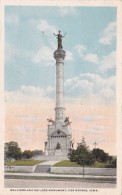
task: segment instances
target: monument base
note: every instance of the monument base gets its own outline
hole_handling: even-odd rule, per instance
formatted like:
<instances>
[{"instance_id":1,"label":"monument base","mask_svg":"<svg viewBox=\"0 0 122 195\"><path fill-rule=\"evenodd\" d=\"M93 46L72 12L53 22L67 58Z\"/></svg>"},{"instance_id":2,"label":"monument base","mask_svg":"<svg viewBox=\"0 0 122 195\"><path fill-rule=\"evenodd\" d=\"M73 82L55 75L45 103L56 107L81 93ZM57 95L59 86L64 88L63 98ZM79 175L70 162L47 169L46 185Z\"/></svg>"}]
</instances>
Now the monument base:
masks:
<instances>
[{"instance_id":1,"label":"monument base","mask_svg":"<svg viewBox=\"0 0 122 195\"><path fill-rule=\"evenodd\" d=\"M62 154L62 150L60 149L56 149L55 152L55 156L61 156Z\"/></svg>"},{"instance_id":2,"label":"monument base","mask_svg":"<svg viewBox=\"0 0 122 195\"><path fill-rule=\"evenodd\" d=\"M48 141L46 143L46 149L48 153L48 156L67 156L71 148L71 139L72 141L71 129L70 125L64 122L64 120L60 121L54 121L53 124L49 124L48 127ZM56 148L61 147L58 149Z\"/></svg>"}]
</instances>

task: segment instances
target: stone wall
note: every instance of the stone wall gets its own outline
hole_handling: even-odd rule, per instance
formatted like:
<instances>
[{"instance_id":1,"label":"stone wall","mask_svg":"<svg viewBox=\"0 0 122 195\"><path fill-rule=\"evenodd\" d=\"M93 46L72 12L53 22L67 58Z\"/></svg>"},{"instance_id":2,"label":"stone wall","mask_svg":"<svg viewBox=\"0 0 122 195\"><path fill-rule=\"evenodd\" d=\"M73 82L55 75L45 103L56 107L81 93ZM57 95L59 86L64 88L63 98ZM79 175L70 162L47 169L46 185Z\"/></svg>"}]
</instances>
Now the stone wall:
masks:
<instances>
[{"instance_id":1,"label":"stone wall","mask_svg":"<svg viewBox=\"0 0 122 195\"><path fill-rule=\"evenodd\" d=\"M30 173L34 172L35 169L37 165L33 165L35 166L5 166L4 168L5 172L26 172Z\"/></svg>"},{"instance_id":2,"label":"stone wall","mask_svg":"<svg viewBox=\"0 0 122 195\"><path fill-rule=\"evenodd\" d=\"M116 169L114 168L97 168L85 167L85 175L89 175L100 176L116 176ZM51 173L62 174L78 174L76 175L80 174L83 174L83 167L51 167Z\"/></svg>"}]
</instances>

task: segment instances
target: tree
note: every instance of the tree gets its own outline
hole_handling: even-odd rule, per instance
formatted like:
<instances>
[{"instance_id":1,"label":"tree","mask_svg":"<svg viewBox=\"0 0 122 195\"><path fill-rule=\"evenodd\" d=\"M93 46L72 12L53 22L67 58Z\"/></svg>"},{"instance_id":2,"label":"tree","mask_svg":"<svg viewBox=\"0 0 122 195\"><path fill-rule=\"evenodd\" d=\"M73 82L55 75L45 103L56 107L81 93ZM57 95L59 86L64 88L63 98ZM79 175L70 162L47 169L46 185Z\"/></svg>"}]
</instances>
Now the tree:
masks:
<instances>
[{"instance_id":1,"label":"tree","mask_svg":"<svg viewBox=\"0 0 122 195\"><path fill-rule=\"evenodd\" d=\"M108 158L109 163L112 164L113 160L113 158L114 157L110 156Z\"/></svg>"},{"instance_id":2,"label":"tree","mask_svg":"<svg viewBox=\"0 0 122 195\"><path fill-rule=\"evenodd\" d=\"M12 158L16 160L21 159L22 153L21 149L19 147L17 142L11 141L7 143L5 143L5 151L4 149L5 153L5 159L8 158L6 159Z\"/></svg>"},{"instance_id":3,"label":"tree","mask_svg":"<svg viewBox=\"0 0 122 195\"><path fill-rule=\"evenodd\" d=\"M78 162L76 163L83 166L83 178L84 176L84 169L85 165L87 165L92 166L90 165L94 164L95 160L91 151L90 151L88 146L86 146L85 138L83 136L81 143L79 143L77 149L75 150L71 150L68 156L69 156L70 160L70 161L74 162Z\"/></svg>"},{"instance_id":4,"label":"tree","mask_svg":"<svg viewBox=\"0 0 122 195\"><path fill-rule=\"evenodd\" d=\"M33 156L33 152L29 150L25 150L22 154L23 158L28 159L32 157Z\"/></svg>"},{"instance_id":5,"label":"tree","mask_svg":"<svg viewBox=\"0 0 122 195\"><path fill-rule=\"evenodd\" d=\"M117 165L117 159L115 158L113 158L112 163L113 167L116 167Z\"/></svg>"},{"instance_id":6,"label":"tree","mask_svg":"<svg viewBox=\"0 0 122 195\"><path fill-rule=\"evenodd\" d=\"M110 158L109 154L104 152L104 150L97 148L95 149L93 149L92 153L94 156L96 160L96 161L101 162L106 162L110 160L109 156Z\"/></svg>"},{"instance_id":7,"label":"tree","mask_svg":"<svg viewBox=\"0 0 122 195\"><path fill-rule=\"evenodd\" d=\"M32 151L33 155L34 156L39 155L43 155L43 151L41 150L34 150Z\"/></svg>"},{"instance_id":8,"label":"tree","mask_svg":"<svg viewBox=\"0 0 122 195\"><path fill-rule=\"evenodd\" d=\"M78 154L77 155L77 150L73 149L70 149L70 151L68 155L69 158L71 162L77 162Z\"/></svg>"}]
</instances>

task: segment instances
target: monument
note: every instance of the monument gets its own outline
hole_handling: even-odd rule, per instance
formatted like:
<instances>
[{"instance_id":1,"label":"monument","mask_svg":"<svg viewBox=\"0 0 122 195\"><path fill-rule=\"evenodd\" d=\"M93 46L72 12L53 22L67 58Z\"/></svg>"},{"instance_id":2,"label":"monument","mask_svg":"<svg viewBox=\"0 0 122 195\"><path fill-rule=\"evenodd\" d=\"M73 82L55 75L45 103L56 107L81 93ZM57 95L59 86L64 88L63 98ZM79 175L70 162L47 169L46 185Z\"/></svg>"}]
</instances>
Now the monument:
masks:
<instances>
[{"instance_id":1,"label":"monument","mask_svg":"<svg viewBox=\"0 0 122 195\"><path fill-rule=\"evenodd\" d=\"M65 37L66 33L65 34L63 37L60 30L59 32L56 36L55 32L54 34L57 38L58 43L58 47L56 51L54 53L54 57L56 61L56 100L55 115L55 119L53 120L50 118L51 119L47 119L48 123L47 141L45 143L45 155L50 156L59 156L60 159L67 159L67 154L69 153L69 149L73 148L74 142L72 139L71 126L71 122L69 121L69 117L65 116L64 97L64 69L63 71L64 61L66 53L63 49L62 42L62 38Z\"/></svg>"}]
</instances>

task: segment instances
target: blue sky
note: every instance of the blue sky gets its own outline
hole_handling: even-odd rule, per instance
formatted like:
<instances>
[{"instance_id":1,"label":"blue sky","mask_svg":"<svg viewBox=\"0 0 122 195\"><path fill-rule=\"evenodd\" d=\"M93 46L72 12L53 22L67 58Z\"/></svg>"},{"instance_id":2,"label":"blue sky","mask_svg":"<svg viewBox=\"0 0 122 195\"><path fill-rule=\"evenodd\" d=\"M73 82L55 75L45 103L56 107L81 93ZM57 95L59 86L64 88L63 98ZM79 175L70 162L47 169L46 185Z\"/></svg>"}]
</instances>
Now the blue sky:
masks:
<instances>
[{"instance_id":1,"label":"blue sky","mask_svg":"<svg viewBox=\"0 0 122 195\"><path fill-rule=\"evenodd\" d=\"M55 84L55 61L53 58L53 53L57 47L57 41L53 34L61 30L62 34L67 33L63 41L63 47L67 54L65 61L64 71L65 81L64 83L66 96L84 96L90 93L90 89L95 94L108 83L110 84L103 93L105 94L108 90L108 96L114 96L115 90L115 65L116 37L116 7L45 7L13 6L6 6L5 11L5 90L12 91L21 90L22 86L28 86L39 87L43 89L50 89L51 94L47 93L50 97L54 95L53 91ZM74 84L74 89L70 89ZM96 85L98 79L98 84Z\"/></svg>"},{"instance_id":2,"label":"blue sky","mask_svg":"<svg viewBox=\"0 0 122 195\"><path fill-rule=\"evenodd\" d=\"M26 149L33 145L33 149L38 148L44 148L44 142L47 138L46 131L47 133L47 118L54 117L55 98L55 60L52 55L57 48L57 41L53 33L58 33L58 30L61 30L62 34L67 33L63 41L63 48L66 52L66 57L64 63L64 85L66 116L71 116L72 126L72 132L75 139L75 143L79 142L84 135L92 148L93 146L93 141L97 141L100 147L111 153L115 153L115 132L115 107L116 61L116 17L117 11L115 7L69 7L21 6L5 6L5 88L6 110L6 140L13 140L17 141ZM34 119L37 122L33 123ZM27 135L30 138L27 140Z\"/></svg>"}]
</instances>

